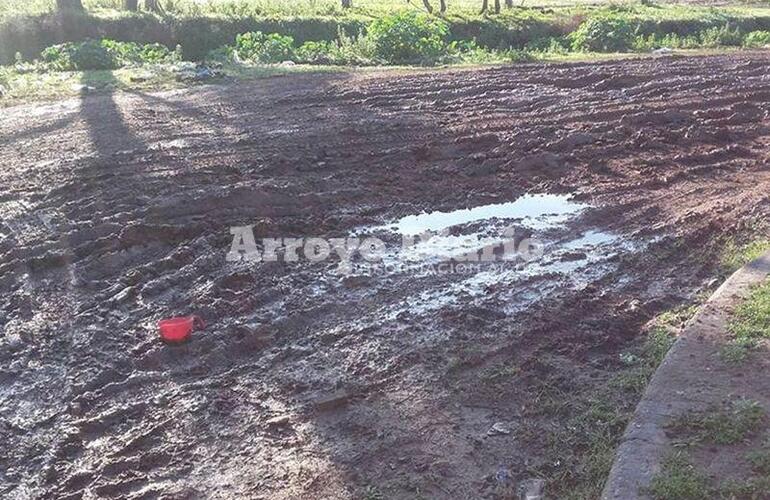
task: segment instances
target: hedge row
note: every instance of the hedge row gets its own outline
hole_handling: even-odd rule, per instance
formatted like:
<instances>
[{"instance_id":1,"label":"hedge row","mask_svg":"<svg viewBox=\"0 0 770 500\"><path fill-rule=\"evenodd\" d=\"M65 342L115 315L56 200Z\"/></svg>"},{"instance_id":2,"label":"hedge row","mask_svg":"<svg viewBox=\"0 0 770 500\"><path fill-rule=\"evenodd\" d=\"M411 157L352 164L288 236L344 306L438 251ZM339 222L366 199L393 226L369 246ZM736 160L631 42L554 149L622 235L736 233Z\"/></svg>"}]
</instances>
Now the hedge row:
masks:
<instances>
[{"instance_id":1,"label":"hedge row","mask_svg":"<svg viewBox=\"0 0 770 500\"><path fill-rule=\"evenodd\" d=\"M44 48L60 43L81 41L87 39L105 39L142 43L160 43L172 48L180 44L184 59L199 60L211 50L232 42L239 33L257 31L290 35L299 46L306 41L331 41L337 39L339 29L352 37L365 30L371 19L359 17L238 18L208 16L188 18L159 17L151 14L137 15L126 14L112 17L96 16L85 13L61 13L8 18L0 22L0 64L12 63L17 52L27 59L37 58ZM582 18L573 20L565 16L548 17L532 15L519 18L509 16L469 19L457 18L449 19L450 40L476 40L480 46L493 49L520 48L529 42L540 38L564 35L576 28ZM770 16L740 17L717 15L702 19L670 20L628 19L637 27L637 34L655 35L675 34L685 36L730 23L731 27L747 32L757 30L770 30Z\"/></svg>"},{"instance_id":2,"label":"hedge row","mask_svg":"<svg viewBox=\"0 0 770 500\"><path fill-rule=\"evenodd\" d=\"M10 18L0 23L0 64L12 63L17 52L27 59L37 58L44 48L61 43L82 41L88 39L105 39L142 43L161 43L171 48L181 45L184 59L193 60L201 59L211 50L226 44L232 44L237 34L253 31L291 35L299 43L311 40L336 40L339 28L352 37L368 25L366 20L351 18L336 19L319 17L270 19L266 18L222 18L213 16L190 18L163 18L152 15L128 15L109 18L78 13L62 13Z\"/></svg>"}]
</instances>

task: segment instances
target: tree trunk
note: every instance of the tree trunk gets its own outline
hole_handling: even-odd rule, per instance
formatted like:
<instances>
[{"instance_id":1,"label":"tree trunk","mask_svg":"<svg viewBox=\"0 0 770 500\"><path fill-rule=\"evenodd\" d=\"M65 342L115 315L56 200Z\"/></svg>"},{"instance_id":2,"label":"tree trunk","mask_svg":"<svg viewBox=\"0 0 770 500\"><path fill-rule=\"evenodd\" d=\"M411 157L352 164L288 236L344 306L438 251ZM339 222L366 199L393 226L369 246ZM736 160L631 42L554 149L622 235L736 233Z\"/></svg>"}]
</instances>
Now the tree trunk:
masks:
<instances>
[{"instance_id":1,"label":"tree trunk","mask_svg":"<svg viewBox=\"0 0 770 500\"><path fill-rule=\"evenodd\" d=\"M499 14L501 11L501 5L500 0L494 0L494 10L495 14Z\"/></svg>"},{"instance_id":2,"label":"tree trunk","mask_svg":"<svg viewBox=\"0 0 770 500\"><path fill-rule=\"evenodd\" d=\"M145 5L146 9L152 12L157 13L159 14L163 12L163 9L160 0L145 0Z\"/></svg>"},{"instance_id":3,"label":"tree trunk","mask_svg":"<svg viewBox=\"0 0 770 500\"><path fill-rule=\"evenodd\" d=\"M81 11L84 10L81 0L56 0L57 10L77 10Z\"/></svg>"},{"instance_id":4,"label":"tree trunk","mask_svg":"<svg viewBox=\"0 0 770 500\"><path fill-rule=\"evenodd\" d=\"M488 0L483 0L481 12L482 14L487 12L488 8Z\"/></svg>"},{"instance_id":5,"label":"tree trunk","mask_svg":"<svg viewBox=\"0 0 770 500\"><path fill-rule=\"evenodd\" d=\"M505 0L506 9L507 8L512 8L514 7L513 0Z\"/></svg>"},{"instance_id":6,"label":"tree trunk","mask_svg":"<svg viewBox=\"0 0 770 500\"><path fill-rule=\"evenodd\" d=\"M124 0L124 8L129 11L135 12L138 11L138 0Z\"/></svg>"},{"instance_id":7,"label":"tree trunk","mask_svg":"<svg viewBox=\"0 0 770 500\"><path fill-rule=\"evenodd\" d=\"M447 9L447 7L446 0L440 0L440 13L445 13Z\"/></svg>"},{"instance_id":8,"label":"tree trunk","mask_svg":"<svg viewBox=\"0 0 770 500\"><path fill-rule=\"evenodd\" d=\"M351 8L352 6L352 0L341 0L342 8Z\"/></svg>"},{"instance_id":9,"label":"tree trunk","mask_svg":"<svg viewBox=\"0 0 770 500\"><path fill-rule=\"evenodd\" d=\"M423 4L428 13L432 13L433 11L433 9L429 1L430 0L423 0Z\"/></svg>"}]
</instances>

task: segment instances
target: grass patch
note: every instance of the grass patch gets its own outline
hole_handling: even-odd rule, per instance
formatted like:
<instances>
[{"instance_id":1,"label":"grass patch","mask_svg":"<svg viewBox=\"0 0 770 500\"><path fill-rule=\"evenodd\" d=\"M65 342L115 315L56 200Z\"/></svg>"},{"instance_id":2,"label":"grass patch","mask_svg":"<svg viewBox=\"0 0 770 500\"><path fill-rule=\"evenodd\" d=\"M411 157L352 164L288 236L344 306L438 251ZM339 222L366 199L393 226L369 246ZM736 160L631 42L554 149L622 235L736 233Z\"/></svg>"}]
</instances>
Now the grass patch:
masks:
<instances>
[{"instance_id":1,"label":"grass patch","mask_svg":"<svg viewBox=\"0 0 770 500\"><path fill-rule=\"evenodd\" d=\"M0 0L0 63L11 64L18 51L27 61L37 58L46 47L62 43L107 38L123 42L159 43L172 50L179 45L186 60L200 60L213 50L233 44L237 35L252 32L291 37L298 48L307 42L335 42L340 31L351 37L377 30L394 17L423 16L428 24L444 25L447 42L474 43L487 50L541 50L545 47L568 51L645 51L662 46L685 49L747 45L753 47L763 44L770 29L770 9L753 7L714 7L667 5L646 5L634 2L603 5L565 4L549 9L534 8L529 4L510 9L504 8L500 14L480 14L478 0L448 1L449 11L441 15L427 15L420 3L405 3L396 1L353 0L353 9L341 9L339 0L307 0L295 2L272 0L228 0L197 2L190 0L165 0L165 15L121 11L117 0L86 0L86 13L53 14L50 7L37 8L44 0L21 3L17 0ZM394 61L421 60L425 52L434 57L435 37L420 35L411 42L399 39L384 52L384 59ZM403 29L400 34L408 36L417 32Z\"/></svg>"},{"instance_id":2,"label":"grass patch","mask_svg":"<svg viewBox=\"0 0 770 500\"><path fill-rule=\"evenodd\" d=\"M711 490L706 476L698 471L691 462L687 454L681 450L670 455L663 461L661 470L652 480L649 490L650 495L657 500L700 500L711 498Z\"/></svg>"},{"instance_id":3,"label":"grass patch","mask_svg":"<svg viewBox=\"0 0 770 500\"><path fill-rule=\"evenodd\" d=\"M770 339L770 282L769 282L755 288L747 299L737 309L728 326L731 337L729 341L720 351L721 358L728 363L736 364L745 361L753 350L764 340Z\"/></svg>"},{"instance_id":4,"label":"grass patch","mask_svg":"<svg viewBox=\"0 0 770 500\"><path fill-rule=\"evenodd\" d=\"M734 444L743 441L758 430L765 418L765 411L757 402L749 400L737 400L730 404L728 408L717 409L702 413L693 413L684 415L677 418L669 425L669 430L685 439L691 439L697 442L704 442L722 445Z\"/></svg>"},{"instance_id":5,"label":"grass patch","mask_svg":"<svg viewBox=\"0 0 770 500\"><path fill-rule=\"evenodd\" d=\"M755 472L766 475L770 475L770 443L767 443L761 450L757 450L749 453L747 457L752 466L752 470Z\"/></svg>"},{"instance_id":6,"label":"grass patch","mask_svg":"<svg viewBox=\"0 0 770 500\"><path fill-rule=\"evenodd\" d=\"M768 282L754 289L748 299L743 302L737 309L729 326L730 332L738 339L747 339L760 340L770 338L770 282Z\"/></svg>"},{"instance_id":7,"label":"grass patch","mask_svg":"<svg viewBox=\"0 0 770 500\"><path fill-rule=\"evenodd\" d=\"M766 239L762 238L745 244L741 244L732 239L728 241L723 250L721 258L721 266L726 273L732 273L748 263L758 258L766 252L770 250L770 239Z\"/></svg>"},{"instance_id":8,"label":"grass patch","mask_svg":"<svg viewBox=\"0 0 770 500\"><path fill-rule=\"evenodd\" d=\"M549 434L546 442L547 464L532 472L548 480L547 490L552 498L581 500L599 498L606 482L620 439L647 384L675 340L673 332L695 313L698 307L684 306L660 315L653 323L643 343L635 349L621 354L620 361L627 367L603 382L582 382L567 378L544 381L536 397L536 416L557 419L559 430ZM548 373L558 371L547 368Z\"/></svg>"},{"instance_id":9,"label":"grass patch","mask_svg":"<svg viewBox=\"0 0 770 500\"><path fill-rule=\"evenodd\" d=\"M741 481L731 480L720 486L714 497L722 500L736 500L740 499L753 500L765 500L770 498L770 477L766 476L760 476Z\"/></svg>"},{"instance_id":10,"label":"grass patch","mask_svg":"<svg viewBox=\"0 0 770 500\"><path fill-rule=\"evenodd\" d=\"M0 71L0 108L29 102L77 97L85 93L108 93L116 91L157 91L187 87L197 84L180 78L191 63L154 65L113 70L97 70L43 73L20 73L12 71ZM240 64L222 67L223 78L208 80L199 83L221 83L235 80L242 81L301 73L339 73L351 69L337 66L320 66L298 65L293 66Z\"/></svg>"},{"instance_id":11,"label":"grass patch","mask_svg":"<svg viewBox=\"0 0 770 500\"><path fill-rule=\"evenodd\" d=\"M611 386L641 397L657 368L663 360L675 341L675 335L697 312L700 306L694 305L684 305L662 313L653 321L653 325L640 349L621 353L620 358L621 362L630 368L621 372L610 381Z\"/></svg>"},{"instance_id":12,"label":"grass patch","mask_svg":"<svg viewBox=\"0 0 770 500\"><path fill-rule=\"evenodd\" d=\"M704 499L727 500L760 500L770 498L770 477L768 467L770 459L770 450L764 449L763 451L748 453L747 458L752 464L752 471L759 474L740 480L731 479L717 486L712 486L707 476L697 469L686 452L680 450L672 453L664 460L660 471L652 480L648 493L656 500L700 500Z\"/></svg>"}]
</instances>

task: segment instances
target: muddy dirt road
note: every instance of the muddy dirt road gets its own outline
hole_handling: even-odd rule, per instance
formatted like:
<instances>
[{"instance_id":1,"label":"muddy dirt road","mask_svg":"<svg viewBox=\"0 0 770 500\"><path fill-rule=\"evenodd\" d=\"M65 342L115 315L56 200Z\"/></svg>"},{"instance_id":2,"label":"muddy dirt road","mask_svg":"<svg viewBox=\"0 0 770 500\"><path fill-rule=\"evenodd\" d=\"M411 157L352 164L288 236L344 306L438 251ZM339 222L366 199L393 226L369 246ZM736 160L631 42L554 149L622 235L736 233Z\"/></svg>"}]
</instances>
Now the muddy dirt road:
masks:
<instances>
[{"instance_id":1,"label":"muddy dirt road","mask_svg":"<svg viewBox=\"0 0 770 500\"><path fill-rule=\"evenodd\" d=\"M642 326L656 314L689 301L713 284L722 238L760 227L770 211L770 54L745 54L691 59L664 58L594 64L542 65L404 75L305 75L155 94L89 95L62 103L5 108L0 116L0 442L0 495L6 498L494 498L507 484L533 477L549 477L548 492L555 497L579 483L586 473L547 454L569 415L543 410L544 386L572 396L590 389L619 370L619 353L638 342ZM533 262L501 259L500 267L442 273L399 268L374 275L337 275L338 262L227 262L232 226L253 225L254 238L382 236L389 248L406 229L449 229L440 242L451 255L458 235L483 240L506 223L542 241L546 252ZM193 312L207 319L208 327L183 346L166 346L157 339L156 320ZM447 216L412 217L435 210Z\"/></svg>"}]
</instances>

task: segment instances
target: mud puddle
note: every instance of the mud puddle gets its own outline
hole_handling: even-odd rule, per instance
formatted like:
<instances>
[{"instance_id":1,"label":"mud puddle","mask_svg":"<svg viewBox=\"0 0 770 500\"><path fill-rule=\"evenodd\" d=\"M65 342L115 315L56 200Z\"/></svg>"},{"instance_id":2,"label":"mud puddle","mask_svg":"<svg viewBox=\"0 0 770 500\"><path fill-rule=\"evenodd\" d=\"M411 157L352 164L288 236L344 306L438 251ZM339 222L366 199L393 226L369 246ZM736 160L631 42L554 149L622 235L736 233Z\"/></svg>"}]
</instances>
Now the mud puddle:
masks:
<instances>
[{"instance_id":1,"label":"mud puddle","mask_svg":"<svg viewBox=\"0 0 770 500\"><path fill-rule=\"evenodd\" d=\"M592 227L586 223L584 215L594 207L574 201L572 195L526 194L511 202L491 204L445 212L437 211L408 215L385 225L359 229L354 235L361 237L372 235L382 238L388 245L380 266L357 267L355 272L404 277L408 274L416 292L409 295L396 307L381 311L385 318L392 319L405 314L427 314L446 307L483 300L494 291L498 301L502 297L503 308L508 314L530 307L536 302L559 292L573 291L615 270L619 255L639 251L650 242L632 241L623 236ZM437 278L444 280L444 286L420 288L419 283Z\"/></svg>"}]
</instances>

